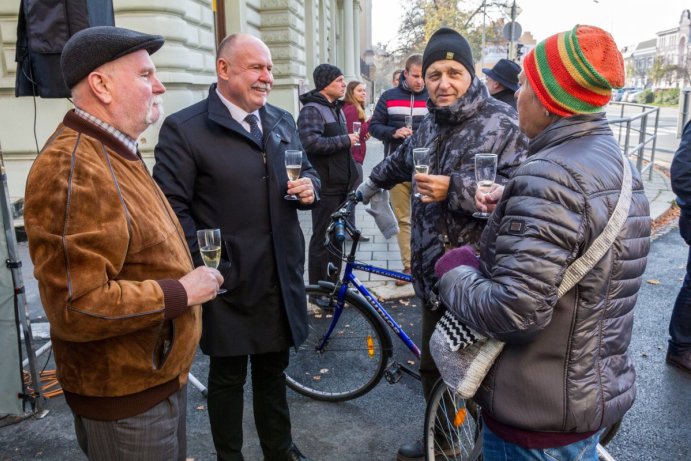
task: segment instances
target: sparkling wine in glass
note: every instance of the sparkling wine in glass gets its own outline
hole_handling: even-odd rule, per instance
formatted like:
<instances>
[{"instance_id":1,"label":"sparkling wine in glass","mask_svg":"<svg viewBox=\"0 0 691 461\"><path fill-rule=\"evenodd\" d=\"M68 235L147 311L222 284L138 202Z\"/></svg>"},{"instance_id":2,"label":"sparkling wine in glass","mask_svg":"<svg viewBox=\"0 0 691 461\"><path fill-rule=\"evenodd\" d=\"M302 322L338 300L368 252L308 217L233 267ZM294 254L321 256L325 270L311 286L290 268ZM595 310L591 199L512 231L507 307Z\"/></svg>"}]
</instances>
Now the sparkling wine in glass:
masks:
<instances>
[{"instance_id":1,"label":"sparkling wine in glass","mask_svg":"<svg viewBox=\"0 0 691 461\"><path fill-rule=\"evenodd\" d=\"M413 119L412 115L406 115L405 118L405 125L408 129L412 130L413 124Z\"/></svg>"},{"instance_id":2,"label":"sparkling wine in glass","mask_svg":"<svg viewBox=\"0 0 691 461\"><path fill-rule=\"evenodd\" d=\"M206 267L217 268L220 262L221 254L221 236L220 229L202 229L197 231L198 244L203 262ZM217 292L217 294L222 294L227 292L227 290L221 287Z\"/></svg>"},{"instance_id":3,"label":"sparkling wine in glass","mask_svg":"<svg viewBox=\"0 0 691 461\"><path fill-rule=\"evenodd\" d=\"M285 150L285 164L288 177L290 181L296 181L299 177L301 171L302 165L302 151L298 150ZM290 200L298 200L297 196L290 194L286 194L283 199Z\"/></svg>"},{"instance_id":4,"label":"sparkling wine in glass","mask_svg":"<svg viewBox=\"0 0 691 461\"><path fill-rule=\"evenodd\" d=\"M360 146L359 138L360 134L361 126L361 122L353 122L353 133L357 134L358 136L358 141L353 145L356 146Z\"/></svg>"},{"instance_id":5,"label":"sparkling wine in glass","mask_svg":"<svg viewBox=\"0 0 691 461\"><path fill-rule=\"evenodd\" d=\"M475 172L477 188L484 196L490 192L495 180L497 167L497 155L489 153L475 154ZM487 219L491 213L478 211L472 214L474 218Z\"/></svg>"},{"instance_id":6,"label":"sparkling wine in glass","mask_svg":"<svg viewBox=\"0 0 691 461\"><path fill-rule=\"evenodd\" d=\"M429 148L414 148L413 151L413 163L414 161L415 174L429 174L429 162L430 164L429 155ZM417 189L417 187L415 187L414 197L421 199L422 195Z\"/></svg>"}]
</instances>

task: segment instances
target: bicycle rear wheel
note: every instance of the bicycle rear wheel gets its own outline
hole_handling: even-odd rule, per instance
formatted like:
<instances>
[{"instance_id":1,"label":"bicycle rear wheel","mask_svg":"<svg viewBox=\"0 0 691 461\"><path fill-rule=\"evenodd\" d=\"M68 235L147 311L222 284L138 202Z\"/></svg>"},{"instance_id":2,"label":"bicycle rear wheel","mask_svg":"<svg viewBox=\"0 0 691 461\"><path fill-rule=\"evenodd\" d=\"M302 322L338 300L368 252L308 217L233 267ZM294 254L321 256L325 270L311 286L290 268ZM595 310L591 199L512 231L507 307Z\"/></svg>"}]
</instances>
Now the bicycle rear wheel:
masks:
<instances>
[{"instance_id":1,"label":"bicycle rear wheel","mask_svg":"<svg viewBox=\"0 0 691 461\"><path fill-rule=\"evenodd\" d=\"M335 319L336 307L323 309L313 304L308 304L308 339L296 350L291 348L290 363L286 370L287 386L297 392L317 400L338 402L356 398L370 391L382 378L388 359L391 355L390 339L375 314L354 295L347 293L342 310L328 340L320 350L318 348ZM326 288L316 287L306 287L307 296L329 296L330 292Z\"/></svg>"},{"instance_id":2,"label":"bicycle rear wheel","mask_svg":"<svg viewBox=\"0 0 691 461\"><path fill-rule=\"evenodd\" d=\"M606 446L614 437L618 431L620 427L623 420L620 419L605 429L600 436L600 440L599 442L602 446Z\"/></svg>"},{"instance_id":3,"label":"bicycle rear wheel","mask_svg":"<svg viewBox=\"0 0 691 461\"><path fill-rule=\"evenodd\" d=\"M477 461L482 459L482 447L476 445L480 431L480 426L477 422L478 408L471 400L467 401L450 390L441 378L435 385L428 401L425 416L425 460L430 461L448 460L463 461Z\"/></svg>"}]
</instances>

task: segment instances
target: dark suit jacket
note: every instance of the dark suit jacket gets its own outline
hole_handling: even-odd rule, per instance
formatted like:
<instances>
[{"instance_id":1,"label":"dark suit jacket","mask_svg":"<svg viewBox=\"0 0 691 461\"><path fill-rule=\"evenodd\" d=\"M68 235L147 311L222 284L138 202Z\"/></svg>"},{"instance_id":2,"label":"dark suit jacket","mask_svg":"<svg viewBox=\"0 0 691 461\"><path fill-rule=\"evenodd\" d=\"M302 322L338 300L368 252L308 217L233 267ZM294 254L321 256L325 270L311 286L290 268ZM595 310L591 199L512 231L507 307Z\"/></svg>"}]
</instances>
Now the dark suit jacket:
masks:
<instances>
[{"instance_id":1,"label":"dark suit jacket","mask_svg":"<svg viewBox=\"0 0 691 461\"><path fill-rule=\"evenodd\" d=\"M208 98L168 117L163 125L155 151L156 162L153 174L180 220L196 265L202 265L196 238L196 229L220 228L225 245L219 267L225 278L224 286L230 291L204 306L201 346L205 354L217 356L242 355L277 351L303 342L307 334L306 303L303 279L304 263L304 238L298 222L297 209L302 208L297 201L284 200L288 181L284 160L284 151L288 149L303 150L292 116L287 112L268 104L260 110L265 147L263 151L246 130L232 118L216 93L215 83L210 89ZM301 177L311 177L318 197L321 182L304 154Z\"/></svg>"}]
</instances>

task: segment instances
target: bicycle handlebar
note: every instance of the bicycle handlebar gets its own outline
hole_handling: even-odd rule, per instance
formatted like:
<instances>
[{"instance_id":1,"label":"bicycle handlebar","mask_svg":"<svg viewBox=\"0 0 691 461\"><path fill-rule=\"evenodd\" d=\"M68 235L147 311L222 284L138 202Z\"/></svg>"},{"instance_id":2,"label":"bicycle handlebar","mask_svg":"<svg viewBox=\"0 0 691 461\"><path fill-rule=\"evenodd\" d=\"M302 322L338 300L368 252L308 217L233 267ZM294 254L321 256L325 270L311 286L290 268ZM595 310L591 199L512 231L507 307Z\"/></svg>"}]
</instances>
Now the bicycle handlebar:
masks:
<instances>
[{"instance_id":1,"label":"bicycle handlebar","mask_svg":"<svg viewBox=\"0 0 691 461\"><path fill-rule=\"evenodd\" d=\"M356 204L362 200L361 195L354 192L350 192L347 197L346 201L339 206L338 210L333 213L330 218L331 222L327 230L327 242L328 240L328 234L333 232L336 242L341 243L345 241L346 237L346 221L353 211Z\"/></svg>"}]
</instances>

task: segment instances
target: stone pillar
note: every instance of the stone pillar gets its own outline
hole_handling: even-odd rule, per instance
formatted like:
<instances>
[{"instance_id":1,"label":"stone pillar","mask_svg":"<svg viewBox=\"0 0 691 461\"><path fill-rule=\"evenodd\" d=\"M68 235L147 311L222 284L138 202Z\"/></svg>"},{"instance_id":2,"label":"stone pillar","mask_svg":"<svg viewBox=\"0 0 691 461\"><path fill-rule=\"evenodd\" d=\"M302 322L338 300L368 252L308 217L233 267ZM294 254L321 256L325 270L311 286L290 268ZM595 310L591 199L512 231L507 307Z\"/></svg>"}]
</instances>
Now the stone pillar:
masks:
<instances>
[{"instance_id":1,"label":"stone pillar","mask_svg":"<svg viewBox=\"0 0 691 461\"><path fill-rule=\"evenodd\" d=\"M354 63L354 72L357 80L362 80L360 63L360 59L362 55L360 35L360 11L361 5L359 1L355 0L353 7L353 13L354 21L353 25L354 45L354 57L353 55Z\"/></svg>"},{"instance_id":2,"label":"stone pillar","mask_svg":"<svg viewBox=\"0 0 691 461\"><path fill-rule=\"evenodd\" d=\"M356 41L354 31L354 9L353 0L343 0L343 8L344 20L343 29L344 61L344 67L343 71L347 81L353 80L357 78L355 64L355 51Z\"/></svg>"},{"instance_id":3,"label":"stone pillar","mask_svg":"<svg viewBox=\"0 0 691 461\"><path fill-rule=\"evenodd\" d=\"M312 35L314 31L306 32L306 13L304 4L298 0L262 0L260 37L267 45L272 52L274 84L269 98L270 102L296 115L299 111L298 90L301 81L304 81L306 70L305 40Z\"/></svg>"}]
</instances>

